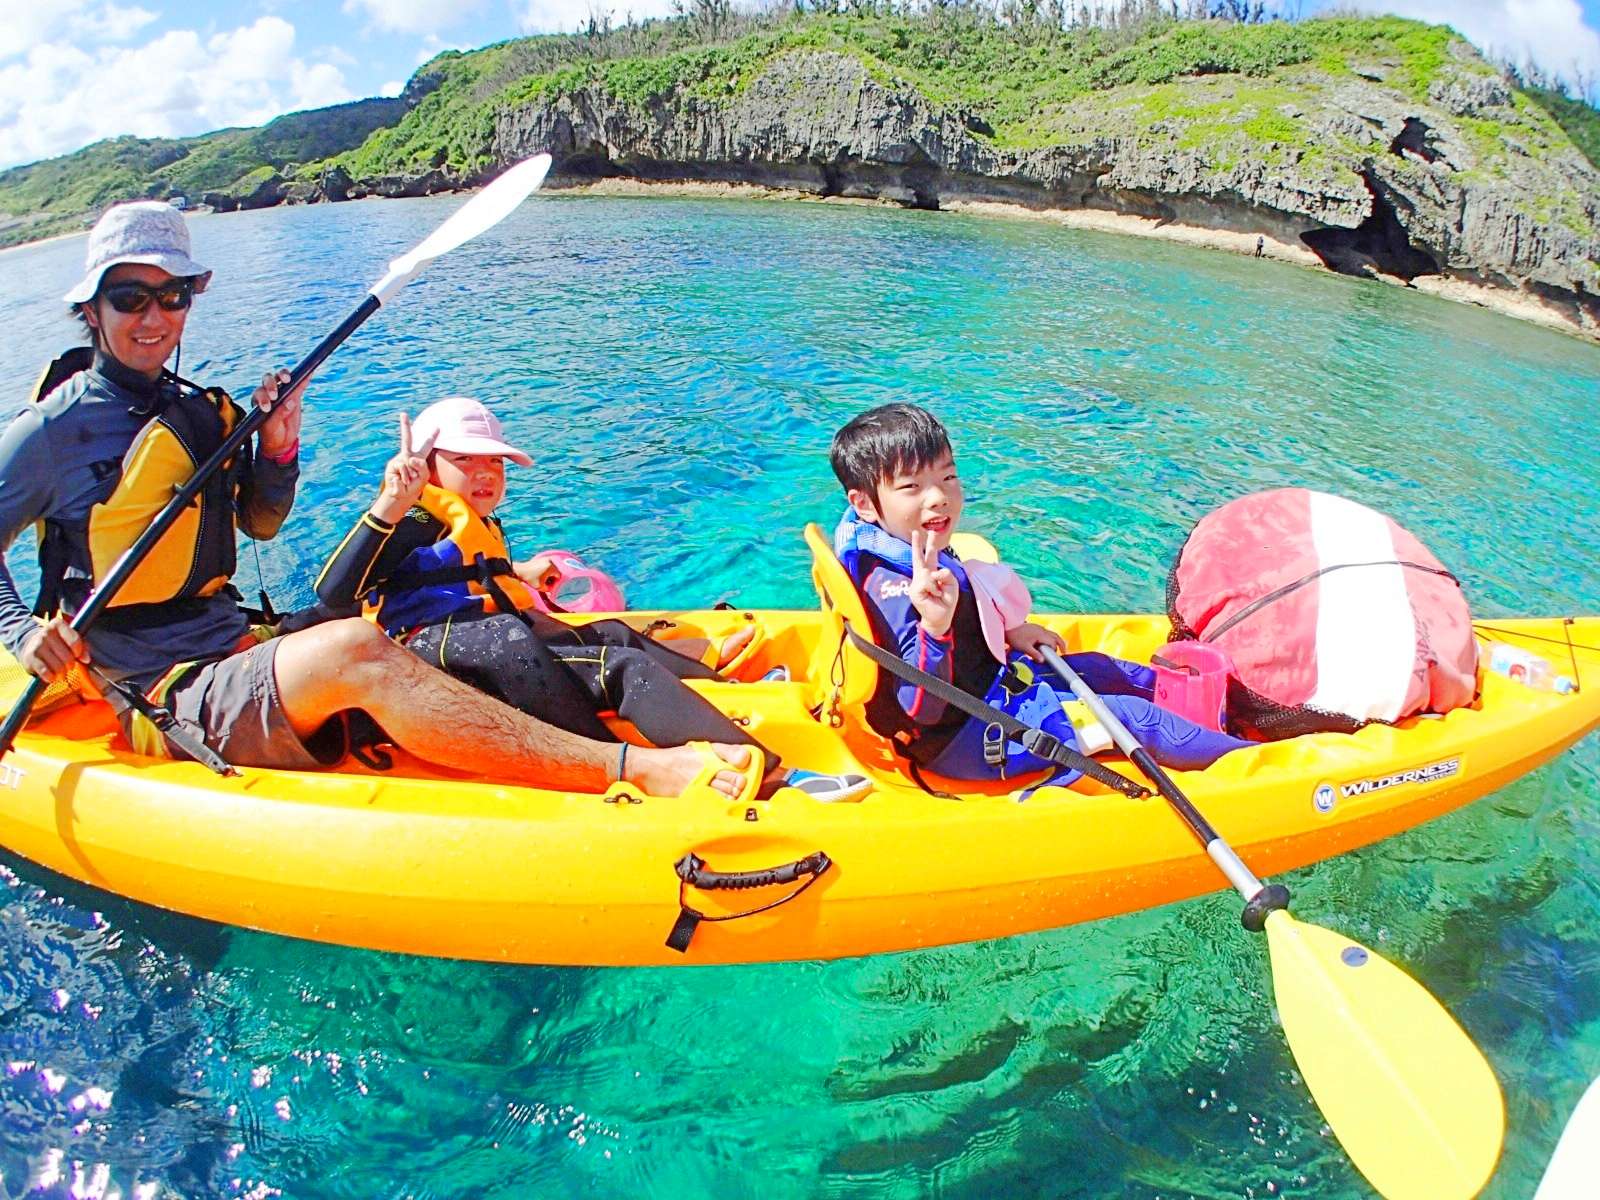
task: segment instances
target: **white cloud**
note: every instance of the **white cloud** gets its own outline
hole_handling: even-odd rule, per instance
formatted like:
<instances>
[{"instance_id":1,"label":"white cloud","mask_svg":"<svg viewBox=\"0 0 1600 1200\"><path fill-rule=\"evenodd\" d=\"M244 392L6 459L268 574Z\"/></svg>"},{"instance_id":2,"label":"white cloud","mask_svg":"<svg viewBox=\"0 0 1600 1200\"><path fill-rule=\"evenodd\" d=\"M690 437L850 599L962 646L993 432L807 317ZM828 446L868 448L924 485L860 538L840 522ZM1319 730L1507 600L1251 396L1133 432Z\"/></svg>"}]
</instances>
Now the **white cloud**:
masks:
<instances>
[{"instance_id":1,"label":"white cloud","mask_svg":"<svg viewBox=\"0 0 1600 1200\"><path fill-rule=\"evenodd\" d=\"M378 94L383 97L398 97L404 89L405 82L400 80L392 80L384 83L381 87Z\"/></svg>"},{"instance_id":2,"label":"white cloud","mask_svg":"<svg viewBox=\"0 0 1600 1200\"><path fill-rule=\"evenodd\" d=\"M609 13L614 25L620 25L630 15L635 21L670 16L673 11L671 0L520 0L513 4L513 12L519 28L523 33L554 33L571 32L586 24L591 17Z\"/></svg>"},{"instance_id":3,"label":"white cloud","mask_svg":"<svg viewBox=\"0 0 1600 1200\"><path fill-rule=\"evenodd\" d=\"M57 29L61 40L36 42L21 61L0 64L0 167L63 154L102 138L126 134L149 137L191 135L229 126L258 125L285 112L353 100L339 67L330 61L311 61L294 54L295 27L278 16L263 16L249 25L203 37L193 30L171 30L139 46L96 45L82 36L82 20L98 20L108 6L79 12L80 24Z\"/></svg>"},{"instance_id":4,"label":"white cloud","mask_svg":"<svg viewBox=\"0 0 1600 1200\"><path fill-rule=\"evenodd\" d=\"M158 14L139 7L126 7L108 3L88 15L84 25L85 34L94 40L116 42L125 41L157 19Z\"/></svg>"},{"instance_id":5,"label":"white cloud","mask_svg":"<svg viewBox=\"0 0 1600 1200\"><path fill-rule=\"evenodd\" d=\"M1575 68L1593 79L1600 70L1600 32L1587 24L1578 0L1357 0L1353 4L1346 0L1346 6L1450 25L1485 52L1520 64L1528 60L1575 83Z\"/></svg>"},{"instance_id":6,"label":"white cloud","mask_svg":"<svg viewBox=\"0 0 1600 1200\"><path fill-rule=\"evenodd\" d=\"M435 34L482 7L482 0L344 0L343 11L347 14L364 14L372 27L389 32L424 35Z\"/></svg>"},{"instance_id":7,"label":"white cloud","mask_svg":"<svg viewBox=\"0 0 1600 1200\"><path fill-rule=\"evenodd\" d=\"M10 0L5 17L5 37L0 40L0 61L24 55L33 46L63 37L78 45L125 41L157 18L157 14L143 8L107 2L91 6L90 0Z\"/></svg>"}]
</instances>

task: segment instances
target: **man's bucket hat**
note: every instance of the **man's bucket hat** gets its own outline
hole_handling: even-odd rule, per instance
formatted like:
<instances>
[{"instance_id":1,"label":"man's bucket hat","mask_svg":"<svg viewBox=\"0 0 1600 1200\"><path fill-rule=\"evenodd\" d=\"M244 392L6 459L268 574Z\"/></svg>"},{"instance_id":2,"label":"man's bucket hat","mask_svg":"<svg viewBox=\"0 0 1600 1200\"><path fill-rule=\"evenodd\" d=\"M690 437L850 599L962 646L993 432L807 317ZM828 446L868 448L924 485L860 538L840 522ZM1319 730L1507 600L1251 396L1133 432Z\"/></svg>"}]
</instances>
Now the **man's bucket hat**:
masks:
<instances>
[{"instance_id":1,"label":"man's bucket hat","mask_svg":"<svg viewBox=\"0 0 1600 1200\"><path fill-rule=\"evenodd\" d=\"M69 304L88 303L97 294L104 273L114 266L126 263L152 265L173 276L194 278L196 293L204 290L213 273L190 258L191 242L184 218L176 209L163 201L139 201L115 205L102 215L90 232L86 252L84 277L62 297Z\"/></svg>"}]
</instances>

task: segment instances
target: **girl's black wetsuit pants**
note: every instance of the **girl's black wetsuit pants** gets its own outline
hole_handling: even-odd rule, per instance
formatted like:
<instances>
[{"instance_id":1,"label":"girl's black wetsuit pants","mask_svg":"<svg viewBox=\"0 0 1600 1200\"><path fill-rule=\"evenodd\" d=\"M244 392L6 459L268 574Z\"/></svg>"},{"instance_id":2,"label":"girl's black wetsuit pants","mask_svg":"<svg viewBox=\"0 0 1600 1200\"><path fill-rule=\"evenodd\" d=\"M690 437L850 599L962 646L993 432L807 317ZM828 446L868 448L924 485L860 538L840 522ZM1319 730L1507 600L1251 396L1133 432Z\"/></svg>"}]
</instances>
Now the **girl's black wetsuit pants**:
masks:
<instances>
[{"instance_id":1,"label":"girl's black wetsuit pants","mask_svg":"<svg viewBox=\"0 0 1600 1200\"><path fill-rule=\"evenodd\" d=\"M561 729L600 741L618 741L596 714L612 709L656 746L678 746L695 739L749 745L761 748L772 765L777 758L744 730L681 682L685 678L721 679L714 670L656 643L615 619L573 627L538 613L461 615L417 631L405 644L419 657L520 710Z\"/></svg>"}]
</instances>

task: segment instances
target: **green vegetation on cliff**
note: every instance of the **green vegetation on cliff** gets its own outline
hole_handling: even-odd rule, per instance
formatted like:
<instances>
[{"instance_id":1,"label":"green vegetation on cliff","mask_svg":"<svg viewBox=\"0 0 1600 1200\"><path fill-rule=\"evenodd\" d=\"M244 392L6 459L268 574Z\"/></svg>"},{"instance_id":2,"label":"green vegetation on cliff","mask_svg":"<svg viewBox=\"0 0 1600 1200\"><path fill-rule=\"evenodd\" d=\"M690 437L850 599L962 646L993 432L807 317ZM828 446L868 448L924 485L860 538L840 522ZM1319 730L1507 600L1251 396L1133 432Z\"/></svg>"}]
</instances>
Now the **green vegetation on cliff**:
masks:
<instances>
[{"instance_id":1,"label":"green vegetation on cliff","mask_svg":"<svg viewBox=\"0 0 1600 1200\"><path fill-rule=\"evenodd\" d=\"M1549 113L1593 165L1600 166L1600 111L1580 100L1576 100L1559 92L1544 88L1529 88L1528 95Z\"/></svg>"},{"instance_id":2,"label":"green vegetation on cliff","mask_svg":"<svg viewBox=\"0 0 1600 1200\"><path fill-rule=\"evenodd\" d=\"M1022 150L1112 136L1169 139L1225 170L1246 155L1317 160L1327 149L1301 118L1309 104L1340 85L1379 85L1400 97L1425 103L1440 82L1499 74L1450 29L1392 17L1339 17L1256 24L1152 18L1124 28L1004 22L982 7L956 6L919 15L874 11L851 14L794 14L747 19L738 33L706 40L688 19L576 36L521 39L467 54L449 52L424 67L440 86L400 122L334 160L357 177L410 175L436 168L466 178L486 168L497 115L593 86L640 113L682 94L713 104L731 101L778 56L826 49L856 57L872 78L974 114L996 148ZM1510 85L1515 109L1477 121L1471 133L1478 171L1497 176L1512 153L1549 153L1571 140L1593 160L1600 115L1579 100Z\"/></svg>"}]
</instances>

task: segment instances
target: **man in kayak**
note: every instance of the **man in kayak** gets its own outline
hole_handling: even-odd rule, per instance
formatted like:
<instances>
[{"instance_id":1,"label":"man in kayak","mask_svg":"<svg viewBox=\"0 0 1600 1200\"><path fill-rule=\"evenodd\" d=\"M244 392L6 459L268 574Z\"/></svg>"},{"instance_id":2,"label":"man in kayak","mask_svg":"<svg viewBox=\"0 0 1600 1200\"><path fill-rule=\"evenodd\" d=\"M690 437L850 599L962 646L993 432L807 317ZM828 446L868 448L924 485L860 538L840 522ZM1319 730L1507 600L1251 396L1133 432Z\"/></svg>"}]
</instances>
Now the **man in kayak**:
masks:
<instances>
[{"instance_id":1,"label":"man in kayak","mask_svg":"<svg viewBox=\"0 0 1600 1200\"><path fill-rule=\"evenodd\" d=\"M193 297L204 290L212 274L193 260L183 217L163 202L139 202L110 208L89 235L85 274L64 297L87 328L92 342L55 360L33 398L0 437L0 547L8 549L22 529L40 522L41 624L23 601L0 554L0 639L30 673L51 680L74 666L136 702L114 706L134 748L161 756L183 752L152 723L140 693L175 719L181 740L204 745L235 766L313 769L343 756L347 712L367 711L401 747L421 758L467 772L578 790L600 791L620 777L653 794L678 795L706 765L695 748L636 748L620 763L617 747L554 728L429 667L362 619L349 619L259 642L227 581L234 568L235 520L251 537L272 538L291 509L297 478L302 395L279 396L287 372L266 374L251 401L272 413L257 436L165 536L83 640L67 621L183 480L218 447L241 412L223 392L198 388L164 368L180 344ZM752 752L743 745L720 745L712 787L737 796Z\"/></svg>"},{"instance_id":2,"label":"man in kayak","mask_svg":"<svg viewBox=\"0 0 1600 1200\"><path fill-rule=\"evenodd\" d=\"M654 641L616 618L572 625L538 611L537 594L554 583L549 559L514 561L495 511L506 496L506 461L532 467L532 458L505 441L500 421L480 401L456 395L430 404L412 423L401 413L399 452L388 462L378 494L341 543L316 580L320 611L337 615L365 614L424 660L527 713L568 731L604 742L618 742L599 717L611 709L657 746L698 740L749 745L768 755L767 787L792 786L823 802L854 799L871 789L866 776L823 774L777 765L777 757L682 681L721 679L717 669L732 660L754 632L750 626L716 646ZM705 650L706 663L678 650ZM619 758L633 752L623 743Z\"/></svg>"},{"instance_id":3,"label":"man in kayak","mask_svg":"<svg viewBox=\"0 0 1600 1200\"><path fill-rule=\"evenodd\" d=\"M889 404L858 415L834 436L830 458L850 505L836 529L833 547L864 598L875 641L906 662L1090 753L1109 747L1109 739L1097 727L1075 732L1062 705L1073 698L1070 687L1042 664L1041 645L1066 654L1060 636L1026 620L1032 600L1016 573L1001 564L964 563L948 550L963 510L963 490L946 430L931 413L910 404ZM870 724L914 764L953 779L1005 779L1054 766L1016 744L996 739L998 727L966 715L917 684L885 674L867 710ZM1153 669L1097 653L1068 654L1067 659L1162 764L1192 770L1249 743L1199 726L1152 703Z\"/></svg>"}]
</instances>

